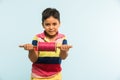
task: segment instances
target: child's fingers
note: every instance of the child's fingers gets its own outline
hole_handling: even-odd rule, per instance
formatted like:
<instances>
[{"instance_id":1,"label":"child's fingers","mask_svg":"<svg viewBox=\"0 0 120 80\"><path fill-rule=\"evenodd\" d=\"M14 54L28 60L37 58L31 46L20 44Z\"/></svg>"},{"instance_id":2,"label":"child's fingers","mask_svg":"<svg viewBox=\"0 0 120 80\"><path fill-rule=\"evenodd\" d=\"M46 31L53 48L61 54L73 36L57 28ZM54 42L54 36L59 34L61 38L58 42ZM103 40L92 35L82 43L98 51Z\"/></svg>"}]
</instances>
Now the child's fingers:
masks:
<instances>
[{"instance_id":1,"label":"child's fingers","mask_svg":"<svg viewBox=\"0 0 120 80\"><path fill-rule=\"evenodd\" d=\"M69 48L72 48L72 45L69 45Z\"/></svg>"},{"instance_id":2,"label":"child's fingers","mask_svg":"<svg viewBox=\"0 0 120 80\"><path fill-rule=\"evenodd\" d=\"M22 44L24 45L19 45L20 48L24 48L26 50L33 50L33 45L31 44Z\"/></svg>"},{"instance_id":3,"label":"child's fingers","mask_svg":"<svg viewBox=\"0 0 120 80\"><path fill-rule=\"evenodd\" d=\"M66 45L67 48L72 48L72 45ZM57 46L57 48L61 48L61 46Z\"/></svg>"},{"instance_id":4,"label":"child's fingers","mask_svg":"<svg viewBox=\"0 0 120 80\"><path fill-rule=\"evenodd\" d=\"M19 47L23 48L25 46L23 45L19 45Z\"/></svg>"}]
</instances>

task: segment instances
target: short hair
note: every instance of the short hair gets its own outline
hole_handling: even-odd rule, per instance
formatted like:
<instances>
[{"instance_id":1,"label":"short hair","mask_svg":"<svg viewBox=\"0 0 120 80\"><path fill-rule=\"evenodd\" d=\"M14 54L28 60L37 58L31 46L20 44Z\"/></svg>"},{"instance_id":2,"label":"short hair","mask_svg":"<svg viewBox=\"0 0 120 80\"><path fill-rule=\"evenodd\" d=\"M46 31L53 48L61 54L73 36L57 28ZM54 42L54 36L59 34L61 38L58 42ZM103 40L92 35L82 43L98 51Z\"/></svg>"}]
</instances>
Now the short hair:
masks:
<instances>
[{"instance_id":1,"label":"short hair","mask_svg":"<svg viewBox=\"0 0 120 80\"><path fill-rule=\"evenodd\" d=\"M44 22L44 20L45 20L51 16L57 19L58 19L59 23L60 21L60 14L58 10L54 8L46 8L42 13L42 22Z\"/></svg>"}]
</instances>

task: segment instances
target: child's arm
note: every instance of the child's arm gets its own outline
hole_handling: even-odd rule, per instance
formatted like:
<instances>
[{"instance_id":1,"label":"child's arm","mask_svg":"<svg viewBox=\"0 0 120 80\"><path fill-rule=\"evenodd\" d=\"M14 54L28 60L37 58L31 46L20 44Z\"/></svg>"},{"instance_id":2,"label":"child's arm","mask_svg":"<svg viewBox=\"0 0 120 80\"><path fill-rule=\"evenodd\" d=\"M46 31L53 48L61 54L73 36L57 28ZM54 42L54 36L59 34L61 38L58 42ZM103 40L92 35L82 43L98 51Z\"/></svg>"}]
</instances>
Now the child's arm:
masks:
<instances>
[{"instance_id":1,"label":"child's arm","mask_svg":"<svg viewBox=\"0 0 120 80\"><path fill-rule=\"evenodd\" d=\"M31 52L30 50L28 56L31 61L32 63L33 61L33 63L37 61L38 57L38 51L32 50Z\"/></svg>"},{"instance_id":2,"label":"child's arm","mask_svg":"<svg viewBox=\"0 0 120 80\"><path fill-rule=\"evenodd\" d=\"M60 56L62 60L63 58L63 60L67 58L69 49L73 47L69 45L61 45L60 48Z\"/></svg>"},{"instance_id":3,"label":"child's arm","mask_svg":"<svg viewBox=\"0 0 120 80\"><path fill-rule=\"evenodd\" d=\"M38 51L35 51L34 46L31 44L25 44L19 47L23 47L26 51L27 49L29 53L28 56L31 61L32 63L33 61L33 63L37 61L38 57Z\"/></svg>"}]
</instances>

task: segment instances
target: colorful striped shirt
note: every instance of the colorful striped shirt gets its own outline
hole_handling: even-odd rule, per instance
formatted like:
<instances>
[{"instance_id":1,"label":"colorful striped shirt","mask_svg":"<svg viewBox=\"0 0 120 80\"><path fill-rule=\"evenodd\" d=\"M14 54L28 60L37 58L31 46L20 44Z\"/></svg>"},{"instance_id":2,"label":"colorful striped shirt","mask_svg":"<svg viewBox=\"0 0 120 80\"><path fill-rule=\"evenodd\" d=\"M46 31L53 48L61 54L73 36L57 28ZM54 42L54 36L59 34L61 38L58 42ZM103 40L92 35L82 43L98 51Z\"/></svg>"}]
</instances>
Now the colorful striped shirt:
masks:
<instances>
[{"instance_id":1,"label":"colorful striped shirt","mask_svg":"<svg viewBox=\"0 0 120 80\"><path fill-rule=\"evenodd\" d=\"M55 51L38 51L39 56L37 61L36 62L32 64L32 77L35 78L47 77L52 76L60 72L61 72L62 68L61 67L61 58L59 57L60 51L59 47L58 49L57 47ZM38 34L34 36L32 43L33 45L37 45L38 42L51 42L47 39L46 39L44 31L43 33ZM63 34L58 33L56 38L55 42L57 45L57 46L61 45L64 39L66 39L65 35Z\"/></svg>"}]
</instances>

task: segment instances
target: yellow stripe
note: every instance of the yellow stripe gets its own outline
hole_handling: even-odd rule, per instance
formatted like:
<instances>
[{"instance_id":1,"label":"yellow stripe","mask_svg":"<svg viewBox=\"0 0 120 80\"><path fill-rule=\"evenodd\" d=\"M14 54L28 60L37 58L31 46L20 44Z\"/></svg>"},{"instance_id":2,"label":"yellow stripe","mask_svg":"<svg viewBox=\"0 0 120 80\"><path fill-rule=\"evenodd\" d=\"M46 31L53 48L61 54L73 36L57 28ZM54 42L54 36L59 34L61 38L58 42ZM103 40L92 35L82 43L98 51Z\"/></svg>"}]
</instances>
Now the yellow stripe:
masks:
<instances>
[{"instance_id":1,"label":"yellow stripe","mask_svg":"<svg viewBox=\"0 0 120 80\"><path fill-rule=\"evenodd\" d=\"M60 49L56 48L58 49L55 51L39 51L39 57L59 57Z\"/></svg>"},{"instance_id":2,"label":"yellow stripe","mask_svg":"<svg viewBox=\"0 0 120 80\"><path fill-rule=\"evenodd\" d=\"M66 37L63 37L63 39L66 39Z\"/></svg>"},{"instance_id":3,"label":"yellow stripe","mask_svg":"<svg viewBox=\"0 0 120 80\"><path fill-rule=\"evenodd\" d=\"M39 37L35 36L34 35L33 40L38 40L38 38Z\"/></svg>"}]
</instances>

